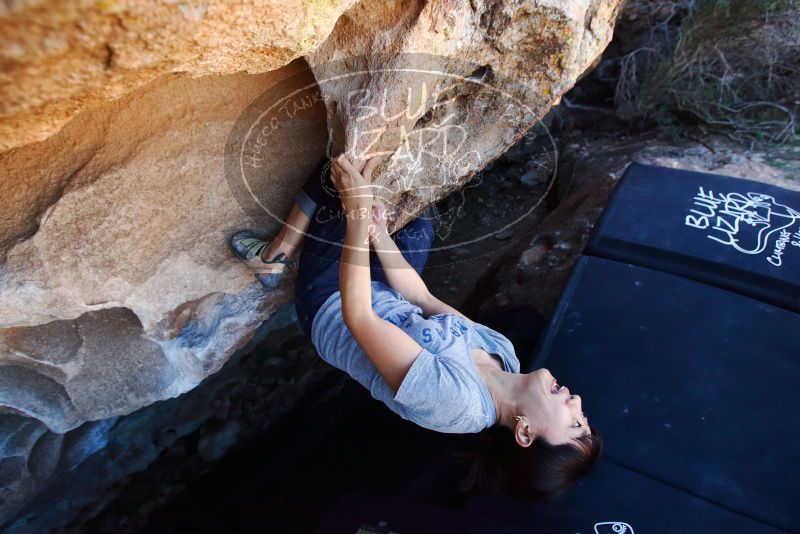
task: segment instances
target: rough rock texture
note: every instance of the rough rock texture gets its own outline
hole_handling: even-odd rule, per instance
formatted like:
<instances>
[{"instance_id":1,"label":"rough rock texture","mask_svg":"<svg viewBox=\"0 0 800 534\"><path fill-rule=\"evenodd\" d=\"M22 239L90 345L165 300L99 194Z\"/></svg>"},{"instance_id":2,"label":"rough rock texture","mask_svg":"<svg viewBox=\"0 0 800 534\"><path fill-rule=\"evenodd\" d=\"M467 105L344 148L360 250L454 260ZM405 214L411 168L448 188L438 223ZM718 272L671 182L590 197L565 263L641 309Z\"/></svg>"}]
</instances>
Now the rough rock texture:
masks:
<instances>
[{"instance_id":1,"label":"rough rock texture","mask_svg":"<svg viewBox=\"0 0 800 534\"><path fill-rule=\"evenodd\" d=\"M14 534L58 531L79 532L139 532L153 506L141 506L142 501L163 503L184 489L184 485L209 468L209 463L224 453L233 442L246 443L261 433L306 395L321 379L332 375L333 370L318 358L314 349L297 324L293 305L290 301L270 316L247 346L233 355L223 369L180 397L152 404L130 415L86 423L62 436L42 429L28 439L51 440L55 446L43 447L37 444L32 454L21 439L17 457L12 461L36 473L36 477L19 478L0 492L0 504L23 479L33 489L49 476L48 484L1 529L5 533ZM83 524L117 497L125 503L113 512L122 515L125 528L91 528ZM153 461L176 470L170 478L160 474L157 480L146 479L144 491L133 489L134 497L127 493L130 482L151 472ZM30 426L34 421L28 419L26 431L32 434Z\"/></svg>"},{"instance_id":2,"label":"rough rock texture","mask_svg":"<svg viewBox=\"0 0 800 534\"><path fill-rule=\"evenodd\" d=\"M395 3L368 0L358 3L339 20L329 39L308 57L328 110L328 120L335 132L341 127L344 139L334 139L334 151L345 150L362 162L375 154L384 161L377 173L378 195L383 196L396 229L433 202L456 189L515 142L569 90L609 43L619 2L611 0L565 2L546 0L527 2L466 2L459 0ZM329 81L344 70L355 74ZM343 67L340 58L356 55ZM351 36L357 34L363 37L354 41Z\"/></svg>"},{"instance_id":3,"label":"rough rock texture","mask_svg":"<svg viewBox=\"0 0 800 534\"><path fill-rule=\"evenodd\" d=\"M36 486L48 469L33 472L20 461L21 449L48 451L47 458L58 457L58 435L86 422L119 415L189 390L218 368L290 294L290 280L266 293L227 250L227 237L236 229L253 225L274 231L279 221L249 210L230 174L230 148L247 144L247 124L272 97L271 89L308 91L308 98L280 122L280 136L256 140L259 165L246 179L273 213L286 214L296 190L323 154L330 127L335 149L346 148L359 160L378 152L384 161L374 179L393 210L392 228L397 228L435 200L457 188L514 142L566 92L609 42L619 0L491 2L450 0L395 2L249 2L233 4L210 0L153 2L72 0L63 2L11 1L0 6L0 147L0 275L0 387L2 480L16 483L15 499L4 499L7 512ZM397 71L410 66L428 66L429 73Z\"/></svg>"},{"instance_id":4,"label":"rough rock texture","mask_svg":"<svg viewBox=\"0 0 800 534\"><path fill-rule=\"evenodd\" d=\"M62 132L45 142L5 153L0 161L11 194L2 200L31 235L7 250L0 283L3 304L0 314L0 362L20 370L13 387L0 387L0 403L46 423L51 430L63 432L85 421L126 413L154 401L184 392L220 367L232 350L243 342L276 306L290 298L284 287L271 293L271 299L226 250L226 237L236 229L250 224L222 177L222 148L236 114L273 80L294 68L294 64L270 74L186 79L172 76L70 123ZM323 114L317 122L295 122L306 142L271 164L291 169L276 176L270 185L286 207L291 202L292 182L308 172L324 143ZM59 180L59 197L36 203L43 191L35 189L31 178L42 178L45 186L53 175ZM290 158L309 162L290 165Z\"/></svg>"},{"instance_id":5,"label":"rough rock texture","mask_svg":"<svg viewBox=\"0 0 800 534\"><path fill-rule=\"evenodd\" d=\"M0 6L0 151L47 139L78 114L103 102L121 97L143 87L163 74L180 72L192 77L242 72L259 73L278 69L318 47L329 35L339 17L354 1L257 0L245 2L228 2L221 0L156 0L145 2L133 0L70 0L55 2L36 0L9 0Z\"/></svg>"}]
</instances>

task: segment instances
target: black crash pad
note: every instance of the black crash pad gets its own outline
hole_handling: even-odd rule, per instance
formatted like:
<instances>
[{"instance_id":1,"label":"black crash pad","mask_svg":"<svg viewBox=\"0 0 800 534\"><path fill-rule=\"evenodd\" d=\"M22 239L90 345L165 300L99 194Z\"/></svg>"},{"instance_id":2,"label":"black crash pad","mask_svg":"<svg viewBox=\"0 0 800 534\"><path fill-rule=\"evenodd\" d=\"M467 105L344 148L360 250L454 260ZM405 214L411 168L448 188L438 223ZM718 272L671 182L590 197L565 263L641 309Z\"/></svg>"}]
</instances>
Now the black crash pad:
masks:
<instances>
[{"instance_id":1,"label":"black crash pad","mask_svg":"<svg viewBox=\"0 0 800 534\"><path fill-rule=\"evenodd\" d=\"M472 513L499 521L507 521L511 518L527 527L527 532L541 534L674 534L697 533L754 534L783 532L778 529L710 502L705 499L674 488L647 475L603 459L596 466L591 476L585 477L571 489L565 498L550 504L526 505L499 502L493 498L471 504ZM505 531L496 528L491 534Z\"/></svg>"},{"instance_id":2,"label":"black crash pad","mask_svg":"<svg viewBox=\"0 0 800 534\"><path fill-rule=\"evenodd\" d=\"M627 522L637 532L681 532L694 522L705 521L703 532L749 532L753 524L792 531L800 528L800 472L800 419L795 413L800 375L800 315L735 293L664 272L600 258L583 256L576 265L552 321L540 341L538 353L529 370L546 366L562 384L581 396L589 422L605 435L603 466L582 484L594 491L569 493L561 507L574 507L576 516ZM686 498L697 499L717 511L712 513L696 508L701 517L688 517ZM631 473L630 487L618 473L620 487L607 481L610 464ZM571 529L577 528L566 513L561 524ZM740 528L731 528L731 513L741 521ZM639 496L620 500L619 495Z\"/></svg>"},{"instance_id":3,"label":"black crash pad","mask_svg":"<svg viewBox=\"0 0 800 534\"><path fill-rule=\"evenodd\" d=\"M315 534L499 534L530 534L529 530L520 525L481 516L466 511L396 499L389 499L357 494L346 495L317 530Z\"/></svg>"},{"instance_id":4,"label":"black crash pad","mask_svg":"<svg viewBox=\"0 0 800 534\"><path fill-rule=\"evenodd\" d=\"M633 163L626 171L587 245L586 254L646 266L701 281L800 312L800 193L761 183L725 176L671 169Z\"/></svg>"}]
</instances>

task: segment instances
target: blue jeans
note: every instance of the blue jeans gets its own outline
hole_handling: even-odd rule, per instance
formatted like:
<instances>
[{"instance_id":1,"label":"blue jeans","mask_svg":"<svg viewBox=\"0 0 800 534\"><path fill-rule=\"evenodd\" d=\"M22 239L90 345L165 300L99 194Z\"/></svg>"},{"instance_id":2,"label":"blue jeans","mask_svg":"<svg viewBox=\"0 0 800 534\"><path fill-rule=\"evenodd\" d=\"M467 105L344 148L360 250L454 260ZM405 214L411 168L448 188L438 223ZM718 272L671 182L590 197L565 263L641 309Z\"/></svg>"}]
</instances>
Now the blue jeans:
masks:
<instances>
[{"instance_id":1,"label":"blue jeans","mask_svg":"<svg viewBox=\"0 0 800 534\"><path fill-rule=\"evenodd\" d=\"M339 196L330 178L330 161L326 158L321 162L296 195L295 200L301 210L311 219L300 255L298 273L295 283L295 304L299 322L306 334L310 336L313 318L326 299L339 289L339 263L346 230L346 220ZM434 236L434 230L430 217L418 217L396 232L392 237L404 257L417 273L422 274ZM376 255L370 251L371 279L389 285L384 272Z\"/></svg>"}]
</instances>

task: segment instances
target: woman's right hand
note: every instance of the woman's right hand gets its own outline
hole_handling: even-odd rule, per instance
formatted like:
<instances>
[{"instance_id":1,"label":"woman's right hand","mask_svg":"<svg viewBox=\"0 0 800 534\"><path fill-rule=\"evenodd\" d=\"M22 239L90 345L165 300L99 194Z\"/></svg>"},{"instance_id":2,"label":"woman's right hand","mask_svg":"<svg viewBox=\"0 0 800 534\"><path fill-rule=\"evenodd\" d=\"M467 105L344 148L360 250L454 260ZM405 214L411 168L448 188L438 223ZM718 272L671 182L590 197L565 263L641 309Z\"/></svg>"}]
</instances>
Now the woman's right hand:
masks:
<instances>
[{"instance_id":1,"label":"woman's right hand","mask_svg":"<svg viewBox=\"0 0 800 534\"><path fill-rule=\"evenodd\" d=\"M331 172L331 178L340 196L343 206L348 214L354 211L359 212L363 211L365 216L371 211L373 200L371 178L371 174L378 162L377 157L371 158L364 166L363 173L358 171L346 156L342 155L332 161Z\"/></svg>"}]
</instances>

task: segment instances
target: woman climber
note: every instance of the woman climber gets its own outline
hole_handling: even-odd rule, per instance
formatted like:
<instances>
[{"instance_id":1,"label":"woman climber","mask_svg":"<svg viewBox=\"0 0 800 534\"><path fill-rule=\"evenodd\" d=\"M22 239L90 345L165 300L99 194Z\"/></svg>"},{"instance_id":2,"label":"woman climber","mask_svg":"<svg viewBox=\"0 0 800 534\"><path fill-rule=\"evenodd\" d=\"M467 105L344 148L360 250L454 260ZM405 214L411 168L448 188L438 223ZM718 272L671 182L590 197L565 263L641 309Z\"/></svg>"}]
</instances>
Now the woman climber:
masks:
<instances>
[{"instance_id":1,"label":"woman climber","mask_svg":"<svg viewBox=\"0 0 800 534\"><path fill-rule=\"evenodd\" d=\"M272 242L262 240L249 230L236 233L230 240L234 253L247 264L266 287L273 287L285 270L298 269L295 284L295 301L299 323L325 361L347 373L400 416L430 430L449 433L484 433L483 447L470 476L476 486L534 498L557 496L595 464L602 446L600 437L591 427L582 410L581 398L559 383L546 368L520 374L520 363L508 338L488 327L473 321L431 294L421 276L435 232L429 217L418 217L393 236L388 235L385 206L372 196L371 175L378 160L370 159L360 172L345 156L330 161L326 158L298 192L286 222ZM299 268L293 258L300 248Z\"/></svg>"}]
</instances>

